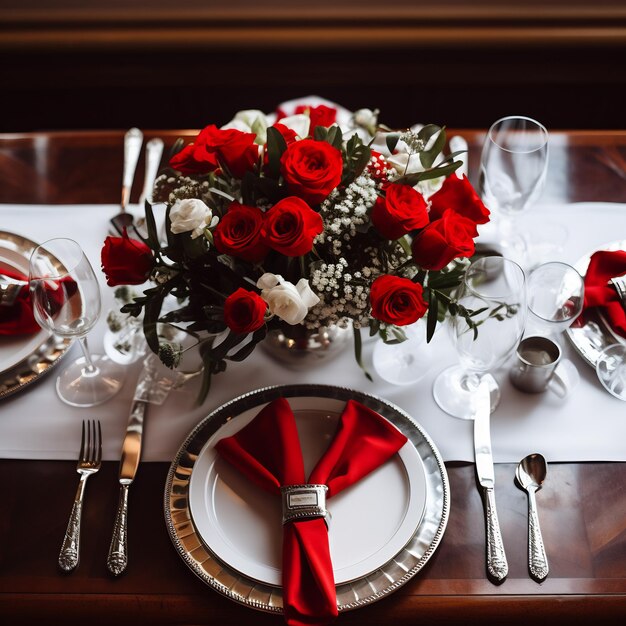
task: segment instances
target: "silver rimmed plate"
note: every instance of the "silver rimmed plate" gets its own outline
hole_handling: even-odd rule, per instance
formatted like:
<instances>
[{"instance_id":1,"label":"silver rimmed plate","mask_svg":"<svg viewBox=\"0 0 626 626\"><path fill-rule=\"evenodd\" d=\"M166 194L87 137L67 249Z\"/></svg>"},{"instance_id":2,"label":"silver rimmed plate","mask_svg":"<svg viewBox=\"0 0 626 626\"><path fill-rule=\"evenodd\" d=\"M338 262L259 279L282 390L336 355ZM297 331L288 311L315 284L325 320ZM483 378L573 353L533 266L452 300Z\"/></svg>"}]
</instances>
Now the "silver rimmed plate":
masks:
<instances>
[{"instance_id":1,"label":"silver rimmed plate","mask_svg":"<svg viewBox=\"0 0 626 626\"><path fill-rule=\"evenodd\" d=\"M574 348L587 364L594 368L601 352L610 345L618 343L626 344L626 340L616 333L602 312L594 308L583 312L571 327L567 329L566 333ZM599 247L583 257L574 265L575 269L584 277L586 273L592 254L599 250L613 251L620 250L626 250L626 240L620 240Z\"/></svg>"},{"instance_id":2,"label":"silver rimmed plate","mask_svg":"<svg viewBox=\"0 0 626 626\"><path fill-rule=\"evenodd\" d=\"M0 399L21 391L44 375L59 362L71 344L71 340L55 337L43 329L34 334L14 337L0 336ZM0 230L0 273L5 269L17 270L27 277L30 256L38 244L20 235ZM50 255L51 261L55 266L61 265L56 258Z\"/></svg>"},{"instance_id":3,"label":"silver rimmed plate","mask_svg":"<svg viewBox=\"0 0 626 626\"><path fill-rule=\"evenodd\" d=\"M428 436L405 412L383 400L354 390L322 385L291 385L262 389L242 396L220 407L201 422L186 439L171 466L165 490L165 513L168 530L176 549L192 571L208 584L230 598L254 608L275 612L282 612L282 589L280 585L280 503L266 494L259 494L215 455L213 447L216 441L239 430L266 404L278 397L286 397L292 405L301 439L307 472L327 445L346 400L354 399L381 414L407 436L409 442L390 462L359 483L329 501L328 506L333 516L329 536L335 571L338 609L344 611L369 604L396 590L421 569L437 547L445 530L449 509L449 488L443 461ZM379 502L364 496L369 491L383 500Z\"/></svg>"}]
</instances>

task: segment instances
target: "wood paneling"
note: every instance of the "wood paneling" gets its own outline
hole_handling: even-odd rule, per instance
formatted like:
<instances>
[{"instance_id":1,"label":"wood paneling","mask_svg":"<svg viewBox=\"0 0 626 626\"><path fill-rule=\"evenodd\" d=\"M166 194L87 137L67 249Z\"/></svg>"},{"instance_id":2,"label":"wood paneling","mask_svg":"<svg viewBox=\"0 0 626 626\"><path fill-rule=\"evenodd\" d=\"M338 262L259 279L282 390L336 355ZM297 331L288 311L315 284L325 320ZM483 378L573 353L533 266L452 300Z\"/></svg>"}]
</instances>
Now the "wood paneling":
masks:
<instances>
[{"instance_id":1,"label":"wood paneling","mask_svg":"<svg viewBox=\"0 0 626 626\"><path fill-rule=\"evenodd\" d=\"M109 1L105 3L92 0L4 0L0 6L0 83L4 86L0 119L0 132L89 128L122 128L138 125L144 128L197 127L209 122L224 123L240 108L255 107L270 111L283 100L315 93L353 108L379 106L387 123L399 127L418 121L482 128L503 114L522 112L538 118L552 128L622 128L626 77L626 8L620 0L603 0L592 5L580 0L484 0L474 3L467 0L392 0L386 4L371 0L325 0L312 3L271 0L261 3L251 0L186 0L173 4L164 0Z\"/></svg>"}]
</instances>

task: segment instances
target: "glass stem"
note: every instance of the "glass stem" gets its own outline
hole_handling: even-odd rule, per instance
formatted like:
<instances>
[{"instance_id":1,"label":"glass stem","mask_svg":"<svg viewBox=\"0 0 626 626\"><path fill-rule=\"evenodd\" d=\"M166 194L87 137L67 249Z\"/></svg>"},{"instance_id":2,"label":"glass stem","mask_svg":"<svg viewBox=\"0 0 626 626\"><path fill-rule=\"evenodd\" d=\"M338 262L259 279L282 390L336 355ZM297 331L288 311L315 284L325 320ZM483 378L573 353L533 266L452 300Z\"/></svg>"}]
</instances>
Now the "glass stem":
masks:
<instances>
[{"instance_id":1,"label":"glass stem","mask_svg":"<svg viewBox=\"0 0 626 626\"><path fill-rule=\"evenodd\" d=\"M85 372L90 375L97 374L99 370L93 363L88 348L86 335L79 338L79 343L83 353L86 363Z\"/></svg>"},{"instance_id":2,"label":"glass stem","mask_svg":"<svg viewBox=\"0 0 626 626\"><path fill-rule=\"evenodd\" d=\"M461 380L461 385L464 390L471 392L475 392L479 387L482 379L481 375L475 372L466 373Z\"/></svg>"}]
</instances>

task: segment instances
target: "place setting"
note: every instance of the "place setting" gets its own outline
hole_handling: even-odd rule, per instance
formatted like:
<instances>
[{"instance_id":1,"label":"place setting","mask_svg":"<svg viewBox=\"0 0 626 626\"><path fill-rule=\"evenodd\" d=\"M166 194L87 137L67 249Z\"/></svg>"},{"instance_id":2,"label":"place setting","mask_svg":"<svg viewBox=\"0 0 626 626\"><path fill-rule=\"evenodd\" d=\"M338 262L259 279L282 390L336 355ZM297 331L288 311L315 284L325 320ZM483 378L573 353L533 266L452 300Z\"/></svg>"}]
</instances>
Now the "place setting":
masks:
<instances>
[{"instance_id":1,"label":"place setting","mask_svg":"<svg viewBox=\"0 0 626 626\"><path fill-rule=\"evenodd\" d=\"M510 563L527 563L527 575L539 588L550 577L551 546L541 535L542 486L550 480L550 465L571 455L556 436L570 402L611 402L617 416L626 397L626 241L603 244L576 260L520 226L517 215L538 201L546 178L549 138L545 126L527 117L508 117L495 123L484 142L478 189L468 179L467 143L431 123L396 132L380 122L378 110L349 111L331 102L313 97L281 104L273 114L241 110L226 126L207 125L191 142L177 142L163 163L163 141L146 143L146 171L139 205L130 210L130 193L143 143L143 131L133 128L124 136L121 204L117 212L98 214L102 244L81 243L80 228L42 242L0 231L0 398L54 394L76 418L71 438L82 433L75 459L79 483L57 559L60 571L69 575L80 566L81 517L87 480L108 461L119 460L119 503L100 529L111 534L103 561L112 580L121 581L128 569L142 566L132 558L133 485L142 460L169 462L163 493L165 525L175 553L207 588L251 609L283 615L287 623L328 623L344 612L374 604L421 575L443 542L454 509L446 461L473 462L484 515L484 576L494 588L507 583ZM527 554L508 551L496 503L495 463L516 463L509 479L527 499ZM530 437L530 427L551 413L556 423L540 437ZM144 429L167 451L154 459ZM74 361L69 350L75 339L82 352Z\"/></svg>"}]
</instances>

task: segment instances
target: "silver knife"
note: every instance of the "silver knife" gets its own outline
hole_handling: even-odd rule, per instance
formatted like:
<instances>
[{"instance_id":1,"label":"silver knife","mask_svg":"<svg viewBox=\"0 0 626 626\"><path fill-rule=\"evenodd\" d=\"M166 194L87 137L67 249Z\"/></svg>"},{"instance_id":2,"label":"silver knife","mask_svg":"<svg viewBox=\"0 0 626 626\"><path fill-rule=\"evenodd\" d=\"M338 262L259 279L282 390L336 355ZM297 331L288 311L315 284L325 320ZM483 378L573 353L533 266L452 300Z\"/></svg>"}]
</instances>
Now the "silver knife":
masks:
<instances>
[{"instance_id":1,"label":"silver knife","mask_svg":"<svg viewBox=\"0 0 626 626\"><path fill-rule=\"evenodd\" d=\"M134 399L130 413L126 434L123 442L119 473L120 492L118 508L115 521L112 539L107 559L107 568L113 575L120 575L125 569L128 562L128 541L127 532L128 500L129 488L133 481L141 458L142 440L145 413L148 402L144 400ZM141 373L138 384L143 384L144 372Z\"/></svg>"},{"instance_id":2,"label":"silver knife","mask_svg":"<svg viewBox=\"0 0 626 626\"><path fill-rule=\"evenodd\" d=\"M508 566L499 524L497 514L494 489L495 481L491 444L490 427L491 402L489 384L486 379L479 385L476 410L474 417L474 442L476 469L478 480L483 489L486 523L487 570L491 577L497 581L502 581L508 575Z\"/></svg>"}]
</instances>

